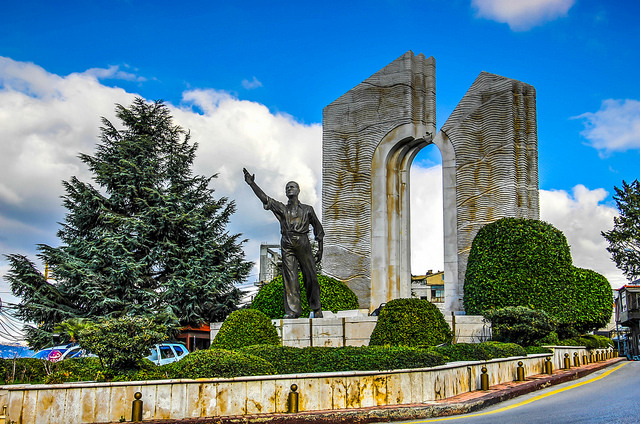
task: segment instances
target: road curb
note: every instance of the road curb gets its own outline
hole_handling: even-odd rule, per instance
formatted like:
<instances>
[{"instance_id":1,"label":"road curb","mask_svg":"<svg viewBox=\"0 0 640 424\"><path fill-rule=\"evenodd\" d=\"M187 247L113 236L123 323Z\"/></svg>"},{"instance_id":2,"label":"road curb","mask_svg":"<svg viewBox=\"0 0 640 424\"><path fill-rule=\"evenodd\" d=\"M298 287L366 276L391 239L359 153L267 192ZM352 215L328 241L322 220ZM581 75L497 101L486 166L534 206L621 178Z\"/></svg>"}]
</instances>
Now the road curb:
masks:
<instances>
[{"instance_id":1,"label":"road curb","mask_svg":"<svg viewBox=\"0 0 640 424\"><path fill-rule=\"evenodd\" d=\"M504 401L548 387L578 379L628 359L622 357L591 364L577 368L555 371L553 375L539 375L531 377L527 381L495 386L487 392L476 391L469 394L478 395L472 399L462 400L457 400L460 396L436 402L419 404L401 405L325 411L317 411L301 412L293 414L269 414L203 418L172 420L162 420L144 421L150 424L259 424L264 423L279 424L360 424L425 419L450 416L473 412Z\"/></svg>"}]
</instances>

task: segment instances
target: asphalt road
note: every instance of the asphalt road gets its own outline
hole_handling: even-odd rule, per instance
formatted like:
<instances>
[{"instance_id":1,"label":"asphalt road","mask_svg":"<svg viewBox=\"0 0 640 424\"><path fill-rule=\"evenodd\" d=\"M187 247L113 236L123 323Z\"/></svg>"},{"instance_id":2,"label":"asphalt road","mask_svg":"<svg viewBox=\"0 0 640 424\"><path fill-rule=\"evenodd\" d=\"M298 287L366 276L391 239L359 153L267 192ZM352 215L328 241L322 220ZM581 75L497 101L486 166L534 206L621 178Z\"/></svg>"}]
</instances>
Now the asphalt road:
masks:
<instances>
[{"instance_id":1,"label":"asphalt road","mask_svg":"<svg viewBox=\"0 0 640 424\"><path fill-rule=\"evenodd\" d=\"M404 421L401 423L501 424L534 424L586 423L590 424L601 423L640 423L640 362L623 362L594 373L585 378L551 387L504 402L474 413L443 418L409 421Z\"/></svg>"}]
</instances>

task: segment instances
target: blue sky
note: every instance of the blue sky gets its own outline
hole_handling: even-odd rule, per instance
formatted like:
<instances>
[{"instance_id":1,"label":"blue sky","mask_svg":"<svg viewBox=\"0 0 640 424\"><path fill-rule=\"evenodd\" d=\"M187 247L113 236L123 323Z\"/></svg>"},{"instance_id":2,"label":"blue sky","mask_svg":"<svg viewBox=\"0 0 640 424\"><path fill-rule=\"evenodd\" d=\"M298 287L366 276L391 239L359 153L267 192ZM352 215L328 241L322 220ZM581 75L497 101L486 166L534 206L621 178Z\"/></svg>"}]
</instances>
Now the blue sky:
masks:
<instances>
[{"instance_id":1,"label":"blue sky","mask_svg":"<svg viewBox=\"0 0 640 424\"><path fill-rule=\"evenodd\" d=\"M243 165L250 169L268 194L283 197L283 185L291 178L301 182L302 199L320 209L322 108L408 50L436 58L437 120L440 128L481 70L531 83L537 91L541 217L566 232L576 265L602 272L616 288L627 281L610 260L600 231L609 229L616 212L612 198L613 186L636 179L640 154L639 5L636 1L554 0L499 0L302 2L282 1L209 2L125 1L44 2L4 0L0 20L0 254L21 253L34 257L36 243L57 244L55 233L64 214L59 197L63 194L61 182L73 176L91 178L76 155L94 152L101 115L113 120L113 103L129 104L136 94L150 100L163 99L170 105L178 123L190 129L200 148L195 167L199 174L220 174L213 184L217 195L229 196L239 205L229 229L250 239L245 247L248 259L257 260L259 242L278 242L278 225L241 182ZM421 214L412 213L413 273L442 268L442 224L439 152L432 146L419 154L412 168L412 203ZM5 282L1 282L0 297L10 299ZM0 257L0 273L7 273L7 262Z\"/></svg>"}]
</instances>

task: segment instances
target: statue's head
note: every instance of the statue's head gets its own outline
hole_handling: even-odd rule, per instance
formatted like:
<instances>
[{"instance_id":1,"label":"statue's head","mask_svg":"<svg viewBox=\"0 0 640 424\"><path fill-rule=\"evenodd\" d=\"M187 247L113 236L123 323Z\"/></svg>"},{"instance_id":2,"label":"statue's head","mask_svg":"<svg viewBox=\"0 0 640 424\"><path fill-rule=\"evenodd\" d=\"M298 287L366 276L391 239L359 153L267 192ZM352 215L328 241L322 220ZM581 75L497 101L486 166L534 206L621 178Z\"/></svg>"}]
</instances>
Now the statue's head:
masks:
<instances>
[{"instance_id":1,"label":"statue's head","mask_svg":"<svg viewBox=\"0 0 640 424\"><path fill-rule=\"evenodd\" d=\"M297 197L300 191L300 189L298 183L294 181L291 181L287 183L285 187L285 191L286 195L288 198Z\"/></svg>"}]
</instances>

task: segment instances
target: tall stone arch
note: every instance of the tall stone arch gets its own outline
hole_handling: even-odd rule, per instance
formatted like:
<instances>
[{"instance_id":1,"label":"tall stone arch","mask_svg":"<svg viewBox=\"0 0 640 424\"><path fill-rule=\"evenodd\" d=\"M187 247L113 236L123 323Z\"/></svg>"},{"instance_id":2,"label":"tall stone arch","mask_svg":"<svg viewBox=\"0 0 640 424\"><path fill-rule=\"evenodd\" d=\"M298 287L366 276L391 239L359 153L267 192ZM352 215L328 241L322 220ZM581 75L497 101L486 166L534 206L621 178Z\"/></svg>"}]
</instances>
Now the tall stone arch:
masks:
<instances>
[{"instance_id":1,"label":"tall stone arch","mask_svg":"<svg viewBox=\"0 0 640 424\"><path fill-rule=\"evenodd\" d=\"M373 308L391 299L410 296L411 251L409 192L411 163L420 149L431 143L437 144L443 158L444 243L445 263L445 308L453 311L462 310L462 292L468 254L475 232L485 224L507 216L538 218L537 143L535 116L535 90L527 84L482 72L440 131L436 134L435 107L435 60L409 51L326 107L323 116L323 223L326 233L323 272L346 282L358 296L361 307Z\"/></svg>"}]
</instances>

